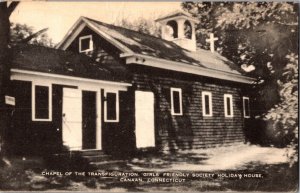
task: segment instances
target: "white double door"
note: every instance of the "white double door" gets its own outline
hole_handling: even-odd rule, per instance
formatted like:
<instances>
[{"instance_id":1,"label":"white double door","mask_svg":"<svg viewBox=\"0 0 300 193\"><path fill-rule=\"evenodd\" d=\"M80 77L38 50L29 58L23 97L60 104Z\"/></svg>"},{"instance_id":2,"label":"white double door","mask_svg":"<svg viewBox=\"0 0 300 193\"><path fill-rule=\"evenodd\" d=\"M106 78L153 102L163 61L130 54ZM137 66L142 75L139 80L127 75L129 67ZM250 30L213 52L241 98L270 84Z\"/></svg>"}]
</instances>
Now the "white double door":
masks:
<instances>
[{"instance_id":1,"label":"white double door","mask_svg":"<svg viewBox=\"0 0 300 193\"><path fill-rule=\"evenodd\" d=\"M68 88L63 88L62 112L62 135L63 145L70 150L83 150L83 124L82 117L83 119L82 110L82 90L78 89ZM100 88L99 91L95 91L96 93L96 123L96 149L102 149L101 144L101 116L100 111L101 113L100 95Z\"/></svg>"}]
</instances>

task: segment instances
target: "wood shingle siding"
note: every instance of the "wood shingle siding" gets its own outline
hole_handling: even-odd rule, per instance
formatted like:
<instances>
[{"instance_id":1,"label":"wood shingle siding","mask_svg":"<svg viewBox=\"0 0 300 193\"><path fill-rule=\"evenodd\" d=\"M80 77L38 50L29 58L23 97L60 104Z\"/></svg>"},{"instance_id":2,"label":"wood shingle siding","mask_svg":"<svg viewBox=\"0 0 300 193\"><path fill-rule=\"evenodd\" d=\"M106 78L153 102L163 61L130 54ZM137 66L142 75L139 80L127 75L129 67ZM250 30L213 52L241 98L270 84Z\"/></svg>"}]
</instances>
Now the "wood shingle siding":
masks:
<instances>
[{"instance_id":1,"label":"wood shingle siding","mask_svg":"<svg viewBox=\"0 0 300 193\"><path fill-rule=\"evenodd\" d=\"M155 126L157 130L156 138L157 144L157 149L162 150L189 149L194 148L201 148L210 146L214 146L236 142L243 142L245 139L243 127L244 127L244 121L242 109L242 94L241 85L233 84L227 82L207 80L203 78L180 73L172 73L162 70L152 68L152 69L135 66L131 70L133 78L133 84L136 90L153 91L155 98ZM171 106L170 91L171 87L182 88L182 104L183 115L171 115ZM204 117L202 113L202 100L201 91L208 91L212 93L212 117ZM225 117L224 112L224 94L231 94L233 97L233 117Z\"/></svg>"},{"instance_id":2,"label":"wood shingle siding","mask_svg":"<svg viewBox=\"0 0 300 193\"><path fill-rule=\"evenodd\" d=\"M52 108L52 112L53 120L45 122L41 121L32 121L31 96L31 82L21 81L13 81L12 83L13 87L12 94L13 92L16 99L16 105L12 115L12 122L11 129L8 133L8 137L10 138L11 146L11 152L16 154L27 155L37 154L41 155L50 153L60 151L62 146L62 140L61 136L62 128L62 118L61 114L62 110L62 85L52 85L52 99L53 103Z\"/></svg>"}]
</instances>

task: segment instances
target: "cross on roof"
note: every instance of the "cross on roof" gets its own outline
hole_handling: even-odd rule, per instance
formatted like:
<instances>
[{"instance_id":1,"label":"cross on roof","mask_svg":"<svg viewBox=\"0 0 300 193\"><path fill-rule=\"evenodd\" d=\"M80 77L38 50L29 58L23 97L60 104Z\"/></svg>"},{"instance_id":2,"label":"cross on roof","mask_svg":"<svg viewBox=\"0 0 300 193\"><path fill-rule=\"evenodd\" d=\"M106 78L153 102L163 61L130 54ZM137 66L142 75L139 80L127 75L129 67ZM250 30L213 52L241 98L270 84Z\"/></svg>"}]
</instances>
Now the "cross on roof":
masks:
<instances>
[{"instance_id":1,"label":"cross on roof","mask_svg":"<svg viewBox=\"0 0 300 193\"><path fill-rule=\"evenodd\" d=\"M218 38L213 36L215 35L212 33L210 33L210 38L205 40L207 41L206 42L210 43L210 49L213 54L215 49L214 42L218 40Z\"/></svg>"}]
</instances>

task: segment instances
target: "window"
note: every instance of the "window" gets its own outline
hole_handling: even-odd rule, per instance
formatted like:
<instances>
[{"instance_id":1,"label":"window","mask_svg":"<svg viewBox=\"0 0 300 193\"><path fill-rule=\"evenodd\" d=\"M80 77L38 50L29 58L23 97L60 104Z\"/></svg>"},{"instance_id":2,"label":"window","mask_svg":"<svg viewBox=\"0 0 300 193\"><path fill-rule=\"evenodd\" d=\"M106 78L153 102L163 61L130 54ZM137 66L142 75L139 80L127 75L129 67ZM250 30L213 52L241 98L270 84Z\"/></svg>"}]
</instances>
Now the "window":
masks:
<instances>
[{"instance_id":1,"label":"window","mask_svg":"<svg viewBox=\"0 0 300 193\"><path fill-rule=\"evenodd\" d=\"M113 92L109 91L108 91L106 92L105 93L105 97L104 112L104 116L105 122L119 122L119 100L118 91Z\"/></svg>"},{"instance_id":2,"label":"window","mask_svg":"<svg viewBox=\"0 0 300 193\"><path fill-rule=\"evenodd\" d=\"M202 94L202 108L203 116L212 116L212 96L211 92L209 92L203 91Z\"/></svg>"},{"instance_id":3,"label":"window","mask_svg":"<svg viewBox=\"0 0 300 193\"><path fill-rule=\"evenodd\" d=\"M233 117L233 106L232 95L228 94L225 94L224 97L224 107L225 117Z\"/></svg>"},{"instance_id":4,"label":"window","mask_svg":"<svg viewBox=\"0 0 300 193\"><path fill-rule=\"evenodd\" d=\"M85 52L91 51L93 50L93 46L92 35L89 35L81 37L79 39L79 51L80 53Z\"/></svg>"},{"instance_id":5,"label":"window","mask_svg":"<svg viewBox=\"0 0 300 193\"><path fill-rule=\"evenodd\" d=\"M250 108L249 101L249 97L243 97L243 110L244 118L250 118Z\"/></svg>"},{"instance_id":6,"label":"window","mask_svg":"<svg viewBox=\"0 0 300 193\"><path fill-rule=\"evenodd\" d=\"M32 120L35 121L52 121L52 86L50 85L38 85L33 83L32 86Z\"/></svg>"},{"instance_id":7,"label":"window","mask_svg":"<svg viewBox=\"0 0 300 193\"><path fill-rule=\"evenodd\" d=\"M180 88L171 88L171 114L174 115L182 115L182 93Z\"/></svg>"}]
</instances>

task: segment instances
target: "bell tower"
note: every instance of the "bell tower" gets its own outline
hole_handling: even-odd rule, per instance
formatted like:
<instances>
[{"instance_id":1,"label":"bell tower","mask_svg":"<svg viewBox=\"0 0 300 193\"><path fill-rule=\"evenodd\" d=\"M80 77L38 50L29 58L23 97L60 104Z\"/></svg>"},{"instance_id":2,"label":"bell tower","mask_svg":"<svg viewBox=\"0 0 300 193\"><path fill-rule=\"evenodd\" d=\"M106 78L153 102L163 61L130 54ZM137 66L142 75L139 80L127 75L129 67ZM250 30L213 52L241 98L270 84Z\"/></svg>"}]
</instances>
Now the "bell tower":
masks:
<instances>
[{"instance_id":1,"label":"bell tower","mask_svg":"<svg viewBox=\"0 0 300 193\"><path fill-rule=\"evenodd\" d=\"M183 48L188 50L191 51L196 51L196 41L195 28L195 24L199 23L199 21L188 13L181 11L176 11L155 20L157 22L161 24L162 28L162 39L169 40L167 41L172 41Z\"/></svg>"}]
</instances>

